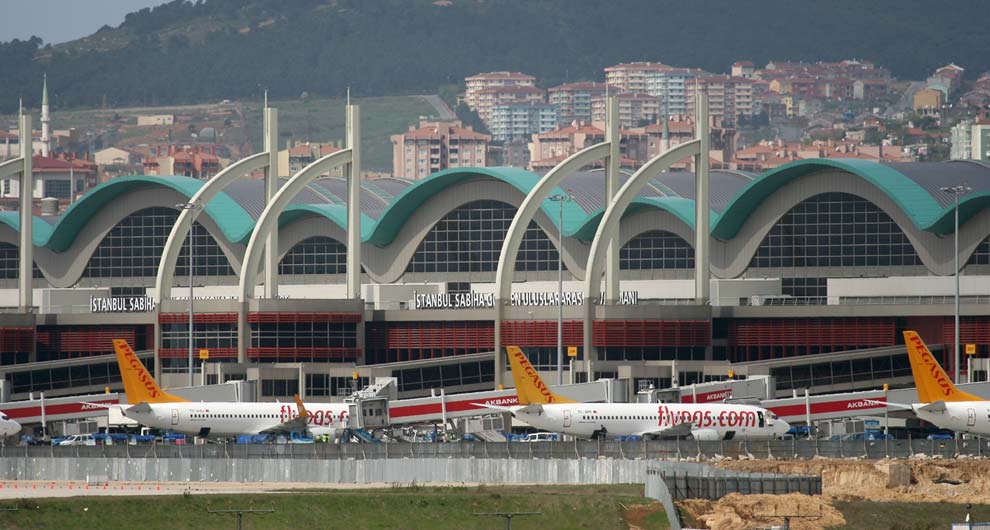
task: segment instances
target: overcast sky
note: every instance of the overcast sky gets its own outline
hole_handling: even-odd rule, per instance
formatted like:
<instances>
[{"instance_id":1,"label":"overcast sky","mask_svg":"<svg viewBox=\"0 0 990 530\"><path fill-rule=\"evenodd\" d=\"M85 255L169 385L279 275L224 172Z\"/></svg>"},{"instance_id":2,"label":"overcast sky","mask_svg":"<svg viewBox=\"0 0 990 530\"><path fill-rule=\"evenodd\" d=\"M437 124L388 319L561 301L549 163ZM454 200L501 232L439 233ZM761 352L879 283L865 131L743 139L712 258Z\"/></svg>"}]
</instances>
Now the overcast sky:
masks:
<instances>
[{"instance_id":1,"label":"overcast sky","mask_svg":"<svg viewBox=\"0 0 990 530\"><path fill-rule=\"evenodd\" d=\"M140 9L165 3L165 0L0 0L2 11L0 18L0 41L9 41L15 38L24 40L34 35L43 39L45 43L55 44L90 35L105 24L116 26L122 22L126 14Z\"/></svg>"}]
</instances>

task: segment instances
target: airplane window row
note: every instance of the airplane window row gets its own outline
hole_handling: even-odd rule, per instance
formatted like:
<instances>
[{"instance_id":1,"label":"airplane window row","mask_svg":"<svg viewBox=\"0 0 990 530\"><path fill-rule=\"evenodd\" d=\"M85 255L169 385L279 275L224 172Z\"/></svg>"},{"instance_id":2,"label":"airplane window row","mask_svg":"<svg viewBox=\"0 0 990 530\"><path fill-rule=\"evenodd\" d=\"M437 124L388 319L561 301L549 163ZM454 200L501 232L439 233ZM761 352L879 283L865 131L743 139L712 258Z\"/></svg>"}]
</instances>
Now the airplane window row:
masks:
<instances>
[{"instance_id":1,"label":"airplane window row","mask_svg":"<svg viewBox=\"0 0 990 530\"><path fill-rule=\"evenodd\" d=\"M277 419L281 415L275 414L216 414L213 413L209 414L191 414L191 419L216 419L220 418L227 419L247 419L245 418L259 419L264 418Z\"/></svg>"},{"instance_id":2,"label":"airplane window row","mask_svg":"<svg viewBox=\"0 0 990 530\"><path fill-rule=\"evenodd\" d=\"M584 420L593 420L591 421L600 420L659 420L659 416L603 416L589 415L585 415L581 418Z\"/></svg>"}]
</instances>

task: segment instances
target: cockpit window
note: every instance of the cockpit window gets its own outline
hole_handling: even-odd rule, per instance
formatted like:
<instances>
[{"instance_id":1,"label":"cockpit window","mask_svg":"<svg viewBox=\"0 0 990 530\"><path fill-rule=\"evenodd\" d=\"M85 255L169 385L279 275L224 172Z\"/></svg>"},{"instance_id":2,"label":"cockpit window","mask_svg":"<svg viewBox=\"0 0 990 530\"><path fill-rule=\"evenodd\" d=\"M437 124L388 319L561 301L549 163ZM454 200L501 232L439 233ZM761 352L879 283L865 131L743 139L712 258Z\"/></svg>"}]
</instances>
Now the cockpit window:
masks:
<instances>
[{"instance_id":1,"label":"cockpit window","mask_svg":"<svg viewBox=\"0 0 990 530\"><path fill-rule=\"evenodd\" d=\"M757 412L758 420L758 426L761 428L765 427L764 413L762 412Z\"/></svg>"}]
</instances>

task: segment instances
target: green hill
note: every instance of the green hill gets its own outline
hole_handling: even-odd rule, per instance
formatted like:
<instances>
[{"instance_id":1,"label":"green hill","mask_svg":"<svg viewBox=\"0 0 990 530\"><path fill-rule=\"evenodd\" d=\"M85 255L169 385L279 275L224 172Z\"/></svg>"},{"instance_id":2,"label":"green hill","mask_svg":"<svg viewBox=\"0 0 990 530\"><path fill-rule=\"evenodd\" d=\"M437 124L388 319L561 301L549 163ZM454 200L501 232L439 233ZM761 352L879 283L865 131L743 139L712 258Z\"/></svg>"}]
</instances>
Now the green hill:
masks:
<instances>
[{"instance_id":1,"label":"green hill","mask_svg":"<svg viewBox=\"0 0 990 530\"><path fill-rule=\"evenodd\" d=\"M105 27L90 37L52 47L36 39L0 44L0 64L4 64L4 83L0 84L0 112L10 112L23 94L26 105L37 108L42 74L45 70L59 106L174 104L259 96L263 86L275 97L294 98L304 91L315 96L340 97L348 87L359 97L430 92L480 71L508 69L532 73L546 86L566 80L601 78L605 66L625 61L648 60L725 72L733 61L866 59L890 68L897 77L919 79L950 60L965 67L973 77L990 66L990 25L985 24L990 5L982 0L957 0L945 9L924 0L754 0L748 3L731 0L615 0L207 0L194 2L180 0L128 15L118 28Z\"/></svg>"}]
</instances>

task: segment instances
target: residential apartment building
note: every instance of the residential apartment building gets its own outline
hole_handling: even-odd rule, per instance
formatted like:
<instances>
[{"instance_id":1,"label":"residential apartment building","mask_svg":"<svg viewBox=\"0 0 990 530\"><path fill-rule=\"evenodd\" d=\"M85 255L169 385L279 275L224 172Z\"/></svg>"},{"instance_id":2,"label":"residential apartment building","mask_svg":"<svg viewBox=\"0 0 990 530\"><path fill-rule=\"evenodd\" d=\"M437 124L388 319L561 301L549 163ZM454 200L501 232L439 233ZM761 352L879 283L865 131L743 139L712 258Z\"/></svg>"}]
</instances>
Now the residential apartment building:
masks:
<instances>
[{"instance_id":1,"label":"residential apartment building","mask_svg":"<svg viewBox=\"0 0 990 530\"><path fill-rule=\"evenodd\" d=\"M478 133L470 127L464 127L460 121L429 121L423 120L416 126L412 126L404 133L390 136L393 147L393 176L411 179L423 179L434 173L448 168L467 167L479 167L487 165L487 147L491 139L489 135Z\"/></svg>"},{"instance_id":2,"label":"residential apartment building","mask_svg":"<svg viewBox=\"0 0 990 530\"><path fill-rule=\"evenodd\" d=\"M631 63L623 63L605 68L606 84L622 91L646 93L650 78L660 72L674 68L663 63L643 62L633 62Z\"/></svg>"},{"instance_id":3,"label":"residential apartment building","mask_svg":"<svg viewBox=\"0 0 990 530\"><path fill-rule=\"evenodd\" d=\"M473 108L484 122L488 125L491 118L492 107L503 105L518 105L541 104L545 102L544 90L530 86L518 86L516 87L488 88L479 91L474 97L475 104Z\"/></svg>"},{"instance_id":4,"label":"residential apartment building","mask_svg":"<svg viewBox=\"0 0 990 530\"><path fill-rule=\"evenodd\" d=\"M701 69L678 68L660 63L644 62L622 63L605 69L606 79L608 86L624 92L642 93L659 98L661 113L669 115L685 114L687 110L687 95L686 90L687 80L708 74Z\"/></svg>"},{"instance_id":5,"label":"residential apartment building","mask_svg":"<svg viewBox=\"0 0 990 530\"><path fill-rule=\"evenodd\" d=\"M549 104L528 103L530 104L521 104L497 105L491 108L487 124L494 140L505 142L528 138L532 135L555 129L558 124L558 110L556 106Z\"/></svg>"},{"instance_id":6,"label":"residential apartment building","mask_svg":"<svg viewBox=\"0 0 990 530\"><path fill-rule=\"evenodd\" d=\"M585 122L574 122L572 124L539 134L534 134L529 145L531 164L535 161L562 160L582 149L604 141L604 130Z\"/></svg>"},{"instance_id":7,"label":"residential apartment building","mask_svg":"<svg viewBox=\"0 0 990 530\"><path fill-rule=\"evenodd\" d=\"M660 115L661 110L659 98L643 93L624 92L617 95L620 127L625 128L639 127L651 122L655 122ZM604 123L606 115L606 100L605 95L592 99L592 121L596 123Z\"/></svg>"},{"instance_id":8,"label":"residential apartment building","mask_svg":"<svg viewBox=\"0 0 990 530\"><path fill-rule=\"evenodd\" d=\"M693 78L688 83L687 114L693 115L696 95L702 92L708 96L709 116L714 127L735 128L737 124L737 116L742 115L752 115L754 110L753 101L753 82L749 79L724 75Z\"/></svg>"},{"instance_id":9,"label":"residential apartment building","mask_svg":"<svg viewBox=\"0 0 990 530\"><path fill-rule=\"evenodd\" d=\"M913 100L913 107L914 111L923 116L938 116L942 107L945 102L946 94L942 90L935 88L924 88L914 93Z\"/></svg>"},{"instance_id":10,"label":"residential apartment building","mask_svg":"<svg viewBox=\"0 0 990 530\"><path fill-rule=\"evenodd\" d=\"M465 78L466 89L462 99L472 110L477 110L477 94L483 90L497 88L531 87L535 86L535 77L518 72L498 71L494 72L481 73Z\"/></svg>"},{"instance_id":11,"label":"residential apartment building","mask_svg":"<svg viewBox=\"0 0 990 530\"><path fill-rule=\"evenodd\" d=\"M950 159L957 160L973 160L990 161L990 120L981 119L974 122L967 119L951 128L951 140Z\"/></svg>"},{"instance_id":12,"label":"residential apartment building","mask_svg":"<svg viewBox=\"0 0 990 530\"><path fill-rule=\"evenodd\" d=\"M934 88L938 87L943 88L947 97L960 88L963 79L964 69L952 63L947 65L939 68L927 79L927 86Z\"/></svg>"},{"instance_id":13,"label":"residential apartment building","mask_svg":"<svg viewBox=\"0 0 990 530\"><path fill-rule=\"evenodd\" d=\"M168 147L155 147L150 156L146 157L143 162L145 175L179 175L201 179L208 179L216 175L221 169L220 159L216 155L214 148L204 149L197 147L184 147L168 146Z\"/></svg>"},{"instance_id":14,"label":"residential apartment building","mask_svg":"<svg viewBox=\"0 0 990 530\"><path fill-rule=\"evenodd\" d=\"M296 173L318 159L333 153L339 151L340 147L331 143L322 143L300 142L295 145L286 149L279 151L278 158L279 162L278 175L281 177L288 177ZM330 171L330 176L343 176L343 168L339 167Z\"/></svg>"},{"instance_id":15,"label":"residential apartment building","mask_svg":"<svg viewBox=\"0 0 990 530\"><path fill-rule=\"evenodd\" d=\"M570 123L576 120L583 121L592 121L592 100L604 96L606 92L606 87L605 83L581 82L558 85L547 90L548 102L558 108L559 116L559 122L563 124Z\"/></svg>"},{"instance_id":16,"label":"residential apartment building","mask_svg":"<svg viewBox=\"0 0 990 530\"><path fill-rule=\"evenodd\" d=\"M865 79L861 80L857 80L853 82L853 98L859 100L874 100L883 97L889 90L889 82L884 79Z\"/></svg>"}]
</instances>

